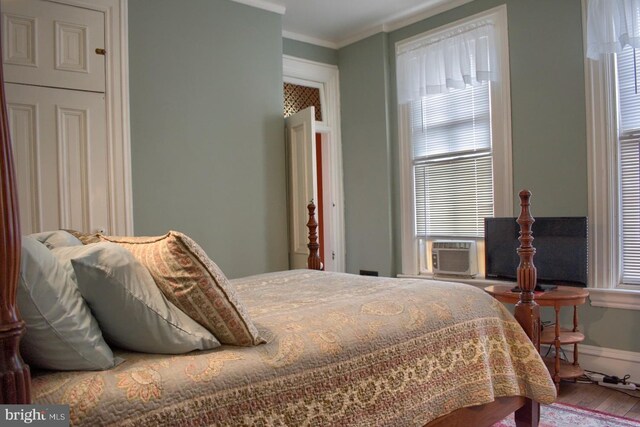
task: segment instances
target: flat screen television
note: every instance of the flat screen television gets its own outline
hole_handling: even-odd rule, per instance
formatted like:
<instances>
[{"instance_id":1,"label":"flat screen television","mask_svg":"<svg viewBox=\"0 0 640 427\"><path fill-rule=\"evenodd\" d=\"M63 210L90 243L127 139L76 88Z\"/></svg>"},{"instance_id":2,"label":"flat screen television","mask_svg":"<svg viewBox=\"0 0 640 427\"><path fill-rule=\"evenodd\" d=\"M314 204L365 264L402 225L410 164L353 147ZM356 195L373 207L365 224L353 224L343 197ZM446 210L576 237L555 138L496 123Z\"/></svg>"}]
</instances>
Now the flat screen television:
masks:
<instances>
[{"instance_id":1,"label":"flat screen television","mask_svg":"<svg viewBox=\"0 0 640 427\"><path fill-rule=\"evenodd\" d=\"M537 217L532 227L533 245L536 249L533 262L537 269L538 283L544 285L554 285L587 287L588 258L587 217ZM516 270L519 263L519 257L516 250L519 246L519 226L516 222L516 218L498 218L485 218L485 274L487 279L492 279L516 281Z\"/></svg>"}]
</instances>

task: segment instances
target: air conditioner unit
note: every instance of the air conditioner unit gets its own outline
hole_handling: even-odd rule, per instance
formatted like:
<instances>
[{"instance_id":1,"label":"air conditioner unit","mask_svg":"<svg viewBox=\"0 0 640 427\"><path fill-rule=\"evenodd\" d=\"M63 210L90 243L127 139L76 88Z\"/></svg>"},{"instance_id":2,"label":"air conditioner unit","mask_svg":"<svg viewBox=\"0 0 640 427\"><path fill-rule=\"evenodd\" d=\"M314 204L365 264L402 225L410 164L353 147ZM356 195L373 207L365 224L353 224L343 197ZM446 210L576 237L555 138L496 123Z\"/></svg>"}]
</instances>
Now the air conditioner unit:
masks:
<instances>
[{"instance_id":1,"label":"air conditioner unit","mask_svg":"<svg viewBox=\"0 0 640 427\"><path fill-rule=\"evenodd\" d=\"M432 242L432 257L433 271L435 275L450 275L472 277L478 274L477 255L476 242L472 240L468 241L456 240L437 240Z\"/></svg>"}]
</instances>

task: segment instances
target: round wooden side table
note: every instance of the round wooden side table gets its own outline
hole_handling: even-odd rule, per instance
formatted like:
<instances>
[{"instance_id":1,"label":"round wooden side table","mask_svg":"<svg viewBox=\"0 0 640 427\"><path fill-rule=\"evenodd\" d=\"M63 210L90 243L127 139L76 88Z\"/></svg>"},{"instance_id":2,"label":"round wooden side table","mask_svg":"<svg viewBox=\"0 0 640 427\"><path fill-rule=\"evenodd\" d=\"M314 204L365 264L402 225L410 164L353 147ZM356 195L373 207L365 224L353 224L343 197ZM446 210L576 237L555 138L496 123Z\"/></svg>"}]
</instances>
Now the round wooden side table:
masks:
<instances>
[{"instance_id":1,"label":"round wooden side table","mask_svg":"<svg viewBox=\"0 0 640 427\"><path fill-rule=\"evenodd\" d=\"M544 292L535 292L534 300L541 306L555 307L555 328L544 328L541 333L541 344L553 345L555 349L555 355L551 358L543 358L552 376L558 390L561 379L574 379L582 375L584 371L578 364L578 344L584 340L584 334L578 330L578 323L577 306L584 304L589 296L588 290L580 287L558 286L556 289ZM485 291L501 302L515 305L519 300L519 292L511 292L515 285L493 285L485 288ZM561 307L573 306L573 328L561 328L559 316ZM574 348L573 355L573 362L564 361L560 359L561 345L573 344Z\"/></svg>"}]
</instances>

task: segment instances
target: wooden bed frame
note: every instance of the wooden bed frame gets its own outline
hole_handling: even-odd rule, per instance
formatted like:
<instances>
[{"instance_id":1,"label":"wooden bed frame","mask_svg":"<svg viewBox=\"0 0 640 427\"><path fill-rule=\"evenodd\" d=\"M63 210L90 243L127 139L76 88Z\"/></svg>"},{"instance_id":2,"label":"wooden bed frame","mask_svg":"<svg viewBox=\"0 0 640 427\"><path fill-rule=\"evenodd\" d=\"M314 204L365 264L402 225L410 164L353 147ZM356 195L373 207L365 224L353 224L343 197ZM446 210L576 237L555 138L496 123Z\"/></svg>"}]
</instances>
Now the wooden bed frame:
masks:
<instances>
[{"instance_id":1,"label":"wooden bed frame","mask_svg":"<svg viewBox=\"0 0 640 427\"><path fill-rule=\"evenodd\" d=\"M27 404L31 403L30 388L30 370L21 357L19 351L19 342L26 326L19 316L16 305L16 290L20 267L21 237L15 175L11 146L2 67L0 62L0 147L0 351L0 404ZM520 192L522 210L518 220L521 228L520 247L518 251L520 258L520 264L517 271L518 284L521 290L520 300L515 309L515 317L539 350L539 337L540 323L538 306L533 300L533 292L536 282L536 270L533 264L533 257L535 250L532 246L531 226L534 221L529 212L529 202L530 194L527 190ZM433 421L427 426L489 426L515 411L516 422L517 426L537 426L539 421L539 403L523 397L500 398L489 404L461 409ZM318 251L315 215L315 206L309 204L310 249L309 268L322 269Z\"/></svg>"},{"instance_id":2,"label":"wooden bed frame","mask_svg":"<svg viewBox=\"0 0 640 427\"><path fill-rule=\"evenodd\" d=\"M520 289L520 301L516 304L514 315L538 351L540 350L540 320L539 307L534 300L534 291L537 280L537 271L533 261L535 249L532 245L533 238L531 229L534 220L530 212L530 191L523 190L519 193L521 210L517 222L520 227L520 247L516 250L521 260L517 269L517 282ZM515 412L515 422L517 427L538 426L540 415L540 403L524 397L499 397L493 402L487 404L459 409L451 413L430 422L426 427L445 427L490 426ZM309 219L307 225L309 229L309 244L308 269L322 270L318 252L319 248L317 240L315 213L316 208L312 200L307 207L309 212Z\"/></svg>"}]
</instances>

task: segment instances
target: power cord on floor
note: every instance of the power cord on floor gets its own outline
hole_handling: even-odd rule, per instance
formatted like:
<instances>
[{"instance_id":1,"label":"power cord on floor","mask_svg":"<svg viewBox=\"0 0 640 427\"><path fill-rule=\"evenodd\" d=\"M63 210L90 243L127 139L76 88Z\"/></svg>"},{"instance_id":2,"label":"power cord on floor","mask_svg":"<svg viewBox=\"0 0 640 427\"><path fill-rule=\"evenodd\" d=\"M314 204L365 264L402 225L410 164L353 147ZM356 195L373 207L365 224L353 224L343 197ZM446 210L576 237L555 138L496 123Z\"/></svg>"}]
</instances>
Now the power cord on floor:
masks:
<instances>
[{"instance_id":1,"label":"power cord on floor","mask_svg":"<svg viewBox=\"0 0 640 427\"><path fill-rule=\"evenodd\" d=\"M640 399L640 385L632 382L627 382L631 375L627 374L621 378L615 376L611 376L600 372L585 370L585 373L574 380L579 383L596 384L614 390L632 397ZM560 360L571 363L564 350L561 346L559 349ZM632 385L636 387L633 390L614 387L619 384L624 385ZM547 321L542 323L542 329L554 326L555 322ZM553 349L555 351L555 346L551 345L547 349L546 354L542 357L548 357Z\"/></svg>"},{"instance_id":2,"label":"power cord on floor","mask_svg":"<svg viewBox=\"0 0 640 427\"><path fill-rule=\"evenodd\" d=\"M584 374L576 380L582 383L591 383L602 386L605 384L634 384L637 388L637 384L627 381L630 377L629 373L621 379L615 376L610 376L600 372L585 370ZM627 390L604 385L607 388L627 395L635 398L640 399L640 390L637 389L634 391Z\"/></svg>"}]
</instances>

